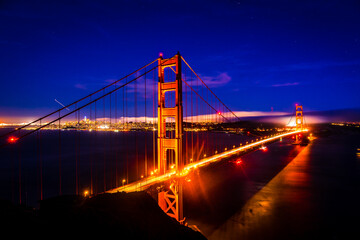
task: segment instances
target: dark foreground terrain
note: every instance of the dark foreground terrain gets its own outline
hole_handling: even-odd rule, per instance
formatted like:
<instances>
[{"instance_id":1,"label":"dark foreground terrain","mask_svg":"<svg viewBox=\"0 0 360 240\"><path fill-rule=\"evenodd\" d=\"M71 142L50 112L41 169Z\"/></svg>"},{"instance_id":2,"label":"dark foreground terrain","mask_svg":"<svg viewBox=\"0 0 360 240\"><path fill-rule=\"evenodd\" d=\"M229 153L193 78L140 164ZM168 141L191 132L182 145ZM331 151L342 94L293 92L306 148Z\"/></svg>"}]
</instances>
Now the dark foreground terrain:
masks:
<instances>
[{"instance_id":1,"label":"dark foreground terrain","mask_svg":"<svg viewBox=\"0 0 360 240\"><path fill-rule=\"evenodd\" d=\"M118 239L206 239L202 234L180 224L165 214L159 207L154 199L145 192L131 193L102 194L92 198L84 198L80 196L63 196L42 201L38 210L15 206L8 202L0 202L1 230L3 236L9 233L13 236L19 236L19 234L28 238L34 236L49 239L63 237L76 237L96 239L99 237L110 237Z\"/></svg>"}]
</instances>

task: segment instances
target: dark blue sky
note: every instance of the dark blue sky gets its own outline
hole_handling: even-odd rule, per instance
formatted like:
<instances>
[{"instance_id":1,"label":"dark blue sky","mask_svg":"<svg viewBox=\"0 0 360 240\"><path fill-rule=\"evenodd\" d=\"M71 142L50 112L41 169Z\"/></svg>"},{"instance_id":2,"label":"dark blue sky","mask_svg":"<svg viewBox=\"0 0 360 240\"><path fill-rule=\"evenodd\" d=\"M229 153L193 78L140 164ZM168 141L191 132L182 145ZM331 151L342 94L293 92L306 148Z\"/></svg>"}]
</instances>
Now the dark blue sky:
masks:
<instances>
[{"instance_id":1,"label":"dark blue sky","mask_svg":"<svg viewBox=\"0 0 360 240\"><path fill-rule=\"evenodd\" d=\"M215 80L219 83L213 86L213 90L233 111L271 111L292 111L295 103L303 104L305 110L324 110L360 107L360 1L288 1L243 0L233 1L149 1L30 1L2 0L0 4L0 77L1 81L0 110L1 115L39 115L59 107L54 97L66 104L103 86L110 79L117 79L156 58L161 51L165 57L170 57L179 51L198 73L206 79Z\"/></svg>"}]
</instances>

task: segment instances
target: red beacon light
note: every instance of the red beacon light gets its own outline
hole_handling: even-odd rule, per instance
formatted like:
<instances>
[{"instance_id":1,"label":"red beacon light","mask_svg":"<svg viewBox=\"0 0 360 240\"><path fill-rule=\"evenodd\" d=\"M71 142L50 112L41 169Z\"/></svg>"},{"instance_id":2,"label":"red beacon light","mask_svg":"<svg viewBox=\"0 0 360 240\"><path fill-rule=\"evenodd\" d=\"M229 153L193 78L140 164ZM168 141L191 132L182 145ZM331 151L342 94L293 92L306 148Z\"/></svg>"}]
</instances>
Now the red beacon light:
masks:
<instances>
[{"instance_id":1,"label":"red beacon light","mask_svg":"<svg viewBox=\"0 0 360 240\"><path fill-rule=\"evenodd\" d=\"M220 110L219 112L217 112L218 115L222 115L221 114Z\"/></svg>"},{"instance_id":2,"label":"red beacon light","mask_svg":"<svg viewBox=\"0 0 360 240\"><path fill-rule=\"evenodd\" d=\"M12 136L11 135L8 139L8 140L9 143L13 143L17 142L19 138Z\"/></svg>"},{"instance_id":3,"label":"red beacon light","mask_svg":"<svg viewBox=\"0 0 360 240\"><path fill-rule=\"evenodd\" d=\"M241 165L243 161L240 159L236 159L238 160L232 161L237 165Z\"/></svg>"}]
</instances>

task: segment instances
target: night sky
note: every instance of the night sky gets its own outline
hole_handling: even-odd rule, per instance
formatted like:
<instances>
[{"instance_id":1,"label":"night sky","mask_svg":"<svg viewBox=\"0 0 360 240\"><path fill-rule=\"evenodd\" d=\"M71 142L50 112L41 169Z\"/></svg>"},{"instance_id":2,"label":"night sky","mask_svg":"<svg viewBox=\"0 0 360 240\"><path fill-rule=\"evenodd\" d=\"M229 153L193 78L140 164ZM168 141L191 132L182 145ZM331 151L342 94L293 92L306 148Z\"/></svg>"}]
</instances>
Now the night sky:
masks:
<instances>
[{"instance_id":1,"label":"night sky","mask_svg":"<svg viewBox=\"0 0 360 240\"><path fill-rule=\"evenodd\" d=\"M61 107L54 100L55 98L67 104L105 85L111 80L117 79L155 59L162 52L165 58L173 56L178 50L201 77L214 82L212 89L233 111L271 111L292 112L296 102L302 104L307 111L315 111L350 108L360 108L360 1L306 1L275 0L201 1L135 1L33 1L1 0L0 5L0 64L1 68L0 121L10 116L39 116Z\"/></svg>"}]
</instances>

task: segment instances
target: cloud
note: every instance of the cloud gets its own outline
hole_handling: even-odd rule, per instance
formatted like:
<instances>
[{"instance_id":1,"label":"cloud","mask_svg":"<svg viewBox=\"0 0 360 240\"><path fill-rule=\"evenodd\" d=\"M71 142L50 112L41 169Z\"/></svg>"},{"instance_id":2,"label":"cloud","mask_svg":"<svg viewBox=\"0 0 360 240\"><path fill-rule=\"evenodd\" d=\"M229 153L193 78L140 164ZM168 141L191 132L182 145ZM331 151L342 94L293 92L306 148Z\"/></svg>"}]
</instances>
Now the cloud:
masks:
<instances>
[{"instance_id":1,"label":"cloud","mask_svg":"<svg viewBox=\"0 0 360 240\"><path fill-rule=\"evenodd\" d=\"M274 84L270 86L275 87L284 87L291 86L295 86L301 84L298 82L287 82L289 83Z\"/></svg>"},{"instance_id":2,"label":"cloud","mask_svg":"<svg viewBox=\"0 0 360 240\"><path fill-rule=\"evenodd\" d=\"M220 73L218 76L214 77L212 77L206 76L202 78L206 85L208 85L210 87L219 87L225 85L231 81L231 77L225 72L224 73Z\"/></svg>"},{"instance_id":3,"label":"cloud","mask_svg":"<svg viewBox=\"0 0 360 240\"><path fill-rule=\"evenodd\" d=\"M221 73L216 76L200 76L200 77L203 81L209 88L213 88L220 87L225 85L231 81L231 77L225 72L224 72L222 73ZM186 80L187 83L191 86L199 86L203 85L203 83L197 79L193 79L195 80Z\"/></svg>"},{"instance_id":4,"label":"cloud","mask_svg":"<svg viewBox=\"0 0 360 240\"><path fill-rule=\"evenodd\" d=\"M241 118L242 117L254 117L271 116L278 116L287 115L290 113L284 112L274 112L256 111L234 111L234 114Z\"/></svg>"},{"instance_id":5,"label":"cloud","mask_svg":"<svg viewBox=\"0 0 360 240\"><path fill-rule=\"evenodd\" d=\"M85 84L78 84L80 83L76 84L75 83L74 87L80 89L86 90L87 88Z\"/></svg>"}]
</instances>

